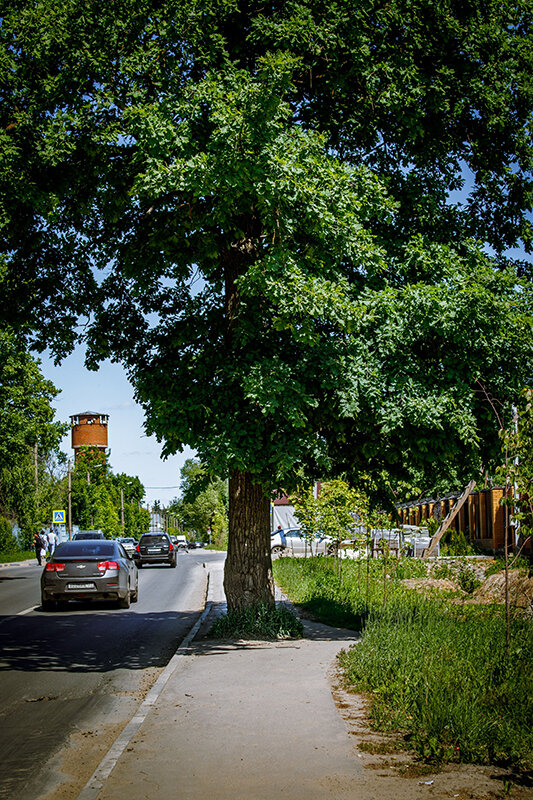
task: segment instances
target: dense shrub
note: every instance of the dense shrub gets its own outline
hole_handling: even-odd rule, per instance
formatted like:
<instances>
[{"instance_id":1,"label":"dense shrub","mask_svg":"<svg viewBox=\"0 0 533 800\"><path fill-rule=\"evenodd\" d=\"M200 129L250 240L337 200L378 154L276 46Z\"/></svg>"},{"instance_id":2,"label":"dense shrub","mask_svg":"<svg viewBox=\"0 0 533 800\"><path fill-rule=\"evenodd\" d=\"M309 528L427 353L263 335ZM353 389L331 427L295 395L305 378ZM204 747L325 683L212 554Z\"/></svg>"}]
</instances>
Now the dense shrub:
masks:
<instances>
[{"instance_id":1,"label":"dense shrub","mask_svg":"<svg viewBox=\"0 0 533 800\"><path fill-rule=\"evenodd\" d=\"M0 553L12 553L18 549L18 544L13 532L11 523L4 517L0 517Z\"/></svg>"},{"instance_id":2,"label":"dense shrub","mask_svg":"<svg viewBox=\"0 0 533 800\"><path fill-rule=\"evenodd\" d=\"M458 531L451 527L445 534L441 542L440 553L445 556L454 556L471 555L476 554L477 550L472 544L462 531Z\"/></svg>"}]
</instances>

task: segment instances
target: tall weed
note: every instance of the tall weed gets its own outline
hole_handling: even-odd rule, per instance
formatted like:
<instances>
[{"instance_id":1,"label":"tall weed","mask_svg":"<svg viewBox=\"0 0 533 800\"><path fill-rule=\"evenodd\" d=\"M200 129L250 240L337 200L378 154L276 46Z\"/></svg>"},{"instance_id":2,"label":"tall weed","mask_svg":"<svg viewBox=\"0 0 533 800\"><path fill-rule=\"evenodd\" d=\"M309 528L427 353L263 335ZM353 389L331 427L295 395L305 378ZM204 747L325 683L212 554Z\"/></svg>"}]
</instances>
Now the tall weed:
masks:
<instances>
[{"instance_id":1,"label":"tall weed","mask_svg":"<svg viewBox=\"0 0 533 800\"><path fill-rule=\"evenodd\" d=\"M341 584L329 559L281 559L275 563L275 578L294 602L314 612L324 604L337 625L345 618L364 631L361 641L340 657L346 680L359 691L368 692L372 698L371 715L376 726L382 729L401 731L420 756L429 760L452 760L485 763L503 762L516 766L533 766L533 675L530 668L533 651L533 627L529 619L513 619L510 655L506 657L504 616L502 608L450 603L440 598L429 598L405 589L400 580L426 567L419 562L404 560L388 566L390 580L386 604L383 589L383 565L379 559L371 560L368 594L365 583L366 563L345 563Z\"/></svg>"}]
</instances>

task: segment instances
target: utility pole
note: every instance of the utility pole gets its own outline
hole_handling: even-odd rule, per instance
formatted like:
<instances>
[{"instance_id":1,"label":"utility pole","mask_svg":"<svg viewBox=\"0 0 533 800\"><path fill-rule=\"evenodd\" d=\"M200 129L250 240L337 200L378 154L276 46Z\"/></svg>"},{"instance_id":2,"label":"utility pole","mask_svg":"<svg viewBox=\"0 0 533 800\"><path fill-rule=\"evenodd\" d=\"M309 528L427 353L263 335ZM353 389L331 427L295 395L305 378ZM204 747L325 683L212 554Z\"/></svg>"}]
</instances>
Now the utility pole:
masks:
<instances>
[{"instance_id":1,"label":"utility pole","mask_svg":"<svg viewBox=\"0 0 533 800\"><path fill-rule=\"evenodd\" d=\"M121 517L122 535L124 535L125 528L124 515L124 495L122 486L120 490L121 502Z\"/></svg>"},{"instance_id":2,"label":"utility pole","mask_svg":"<svg viewBox=\"0 0 533 800\"><path fill-rule=\"evenodd\" d=\"M72 531L71 508L71 461L69 458L68 465L68 532L69 540L73 539L72 538Z\"/></svg>"}]
</instances>

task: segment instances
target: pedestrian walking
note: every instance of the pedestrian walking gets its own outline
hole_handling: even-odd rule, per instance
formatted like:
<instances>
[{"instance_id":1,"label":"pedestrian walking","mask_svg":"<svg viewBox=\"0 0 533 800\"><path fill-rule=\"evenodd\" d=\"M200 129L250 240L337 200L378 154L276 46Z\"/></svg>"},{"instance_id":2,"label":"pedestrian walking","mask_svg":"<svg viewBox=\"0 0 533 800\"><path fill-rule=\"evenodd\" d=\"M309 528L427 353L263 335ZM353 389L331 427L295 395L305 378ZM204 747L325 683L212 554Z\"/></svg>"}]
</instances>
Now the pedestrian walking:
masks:
<instances>
[{"instance_id":1,"label":"pedestrian walking","mask_svg":"<svg viewBox=\"0 0 533 800\"><path fill-rule=\"evenodd\" d=\"M276 531L280 538L282 546L285 548L287 547L287 543L285 531L282 527L281 525L278 525L277 531Z\"/></svg>"},{"instance_id":2,"label":"pedestrian walking","mask_svg":"<svg viewBox=\"0 0 533 800\"><path fill-rule=\"evenodd\" d=\"M57 544L58 540L56 533L51 528L47 536L47 540L49 557L52 558L55 548Z\"/></svg>"},{"instance_id":3,"label":"pedestrian walking","mask_svg":"<svg viewBox=\"0 0 533 800\"><path fill-rule=\"evenodd\" d=\"M46 559L47 545L48 545L47 538L45 531L41 529L39 536L41 544L40 547L40 559ZM39 560L39 565L41 562Z\"/></svg>"},{"instance_id":4,"label":"pedestrian walking","mask_svg":"<svg viewBox=\"0 0 533 800\"><path fill-rule=\"evenodd\" d=\"M42 556L43 540L40 531L35 531L33 538L33 546L35 550L35 553L38 564L40 567L42 560Z\"/></svg>"}]
</instances>

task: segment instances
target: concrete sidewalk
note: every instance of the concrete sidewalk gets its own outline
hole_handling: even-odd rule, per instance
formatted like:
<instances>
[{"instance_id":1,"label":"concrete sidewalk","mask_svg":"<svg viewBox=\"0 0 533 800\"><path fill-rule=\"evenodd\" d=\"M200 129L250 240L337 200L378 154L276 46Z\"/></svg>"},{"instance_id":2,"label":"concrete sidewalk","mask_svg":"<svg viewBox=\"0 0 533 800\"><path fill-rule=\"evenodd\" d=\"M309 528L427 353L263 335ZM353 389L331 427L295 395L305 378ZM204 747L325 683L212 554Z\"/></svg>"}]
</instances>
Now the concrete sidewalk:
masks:
<instances>
[{"instance_id":1,"label":"concrete sidewalk","mask_svg":"<svg viewBox=\"0 0 533 800\"><path fill-rule=\"evenodd\" d=\"M207 639L204 626L183 654L160 694L114 766L97 796L99 800L166 800L170 798L228 800L316 800L326 798L364 797L371 800L373 792L365 792L365 775L331 695L328 674L340 649L353 643L356 638L347 638L347 632L312 623L305 623L305 639L292 641L230 643ZM223 610L222 570L212 570L208 600L212 604L211 615Z\"/></svg>"}]
</instances>

